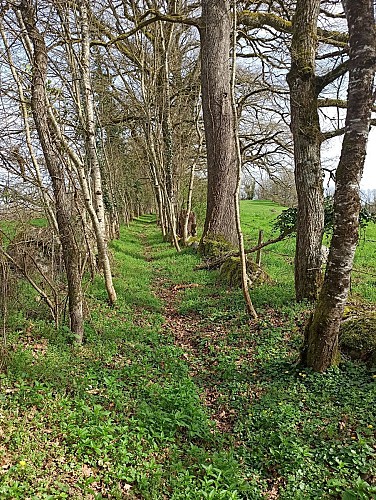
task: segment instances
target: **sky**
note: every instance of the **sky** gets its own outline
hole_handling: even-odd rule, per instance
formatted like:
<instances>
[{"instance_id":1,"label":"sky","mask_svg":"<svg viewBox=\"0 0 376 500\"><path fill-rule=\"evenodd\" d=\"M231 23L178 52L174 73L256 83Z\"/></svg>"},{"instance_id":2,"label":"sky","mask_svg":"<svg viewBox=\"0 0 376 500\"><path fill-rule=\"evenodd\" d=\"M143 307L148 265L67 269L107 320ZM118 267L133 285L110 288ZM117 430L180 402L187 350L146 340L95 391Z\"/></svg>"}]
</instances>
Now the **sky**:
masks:
<instances>
[{"instance_id":1,"label":"sky","mask_svg":"<svg viewBox=\"0 0 376 500\"><path fill-rule=\"evenodd\" d=\"M364 172L361 184L361 189L376 189L376 128L374 126L370 133L368 142L367 153Z\"/></svg>"},{"instance_id":2,"label":"sky","mask_svg":"<svg viewBox=\"0 0 376 500\"><path fill-rule=\"evenodd\" d=\"M376 190L376 127L373 127L369 135L367 150L367 154L365 162L364 171L361 183L361 190ZM323 147L322 154L323 167L333 168L337 166L341 150L342 137L338 137L326 142Z\"/></svg>"}]
</instances>

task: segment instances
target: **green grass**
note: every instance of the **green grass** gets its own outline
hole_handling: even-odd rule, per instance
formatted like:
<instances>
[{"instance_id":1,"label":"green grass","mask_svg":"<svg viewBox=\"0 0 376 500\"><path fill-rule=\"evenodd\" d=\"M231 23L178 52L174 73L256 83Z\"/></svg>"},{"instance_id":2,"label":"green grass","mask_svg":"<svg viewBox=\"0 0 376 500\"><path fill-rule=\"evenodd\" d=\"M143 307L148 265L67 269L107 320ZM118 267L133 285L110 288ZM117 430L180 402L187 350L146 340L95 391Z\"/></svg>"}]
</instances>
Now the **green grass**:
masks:
<instances>
[{"instance_id":1,"label":"green grass","mask_svg":"<svg viewBox=\"0 0 376 500\"><path fill-rule=\"evenodd\" d=\"M322 376L300 369L296 363L308 310L294 302L292 276L293 237L263 253L263 261L275 283L252 290L252 297L260 315L259 323L248 323L240 290L229 290L217 284L217 272L195 271L199 257L188 248L178 254L162 240L152 217L141 217L122 232L121 239L112 244L116 267L114 271L119 300L115 308L107 307L102 280L98 277L89 290L87 300L86 343L80 348L72 346L70 333L64 328L57 333L44 318L26 318L15 311L9 336L11 349L7 372L0 375L0 499L110 498L194 500L199 499L226 500L269 498L278 493L280 499L376 499L375 475L376 377L363 364L346 362ZM271 222L282 208L267 202L244 202L242 208L244 229L249 243L254 245L259 227L264 229L266 239L271 233ZM357 264L360 268L371 267L372 248L358 248ZM373 301L369 284L356 283L356 296Z\"/></svg>"},{"instance_id":2,"label":"green grass","mask_svg":"<svg viewBox=\"0 0 376 500\"><path fill-rule=\"evenodd\" d=\"M367 228L361 231L354 262L354 271L352 277L352 293L349 300L362 300L376 304L376 224L370 224ZM279 235L272 228L274 220L283 210L281 206L269 201L241 201L242 224L246 246L250 247L257 244L259 228L264 231L264 241ZM294 294L293 285L295 242L295 237L290 237L270 247L266 247L263 252L262 263L270 275L285 291L286 298L293 300ZM328 237L324 235L324 244L329 246L330 242ZM268 296L268 291L266 291L266 299ZM278 304L282 303L280 298Z\"/></svg>"},{"instance_id":3,"label":"green grass","mask_svg":"<svg viewBox=\"0 0 376 500\"><path fill-rule=\"evenodd\" d=\"M260 306L262 304L274 304L279 307L287 303L291 303L294 299L294 288L293 284L294 274L293 264L294 262L295 238L290 237L274 245L264 249L262 255L262 265L275 282L276 286L272 287L267 284L258 288L255 294L255 304ZM274 202L266 201L242 201L241 206L242 228L243 228L245 244L246 248L257 245L258 241L259 230L263 230L263 241L277 237L278 233L273 230L273 224L276 217L281 213L284 208ZM249 258L254 258L254 254Z\"/></svg>"},{"instance_id":4,"label":"green grass","mask_svg":"<svg viewBox=\"0 0 376 500\"><path fill-rule=\"evenodd\" d=\"M352 288L354 293L357 294L364 299L374 303L376 302L376 224L370 224L361 234L354 261L354 271L352 277Z\"/></svg>"}]
</instances>

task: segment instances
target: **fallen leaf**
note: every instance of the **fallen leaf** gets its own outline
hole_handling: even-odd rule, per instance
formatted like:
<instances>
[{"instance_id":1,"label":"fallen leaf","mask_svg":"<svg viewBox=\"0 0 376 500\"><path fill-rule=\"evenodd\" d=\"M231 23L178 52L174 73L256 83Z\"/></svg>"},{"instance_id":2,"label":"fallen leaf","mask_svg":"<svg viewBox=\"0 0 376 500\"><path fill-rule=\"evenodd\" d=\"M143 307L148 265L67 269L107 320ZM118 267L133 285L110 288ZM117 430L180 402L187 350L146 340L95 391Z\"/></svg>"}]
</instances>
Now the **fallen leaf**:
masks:
<instances>
[{"instance_id":1,"label":"fallen leaf","mask_svg":"<svg viewBox=\"0 0 376 500\"><path fill-rule=\"evenodd\" d=\"M92 476L93 472L93 471L90 467L85 464L83 464L82 467L82 472L85 477L89 477Z\"/></svg>"}]
</instances>

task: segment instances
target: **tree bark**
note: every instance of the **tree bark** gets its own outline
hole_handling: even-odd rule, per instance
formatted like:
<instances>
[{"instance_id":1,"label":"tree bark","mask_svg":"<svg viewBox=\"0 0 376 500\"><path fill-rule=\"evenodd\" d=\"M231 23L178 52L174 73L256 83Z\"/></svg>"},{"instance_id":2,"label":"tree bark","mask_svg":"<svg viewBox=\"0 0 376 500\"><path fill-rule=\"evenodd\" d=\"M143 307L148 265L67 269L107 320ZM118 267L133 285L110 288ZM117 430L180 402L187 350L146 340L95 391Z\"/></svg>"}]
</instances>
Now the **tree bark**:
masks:
<instances>
[{"instance_id":1,"label":"tree bark","mask_svg":"<svg viewBox=\"0 0 376 500\"><path fill-rule=\"evenodd\" d=\"M182 238L183 246L187 246L189 237L188 231L188 227L192 208L192 200L194 181L195 177L195 173L198 161L202 151L203 141L203 136L202 132L200 128L199 122L201 110L201 106L197 104L197 112L195 118L195 126L197 134L198 142L198 146L196 158L193 160L190 171L190 178L188 188L187 200L186 211L186 215L184 221L183 234Z\"/></svg>"},{"instance_id":2,"label":"tree bark","mask_svg":"<svg viewBox=\"0 0 376 500\"><path fill-rule=\"evenodd\" d=\"M50 131L51 127L48 116L48 103L45 90L47 73L47 51L44 39L37 28L35 20L35 13L32 3L27 0L21 0L19 7L27 32L32 42L34 50L33 61L31 107L39 139L42 147L47 168L51 179L56 205L56 216L62 248L67 278L68 288L70 327L80 344L83 338L83 299L81 275L81 260L69 209L69 204L66 194L64 163L58 152Z\"/></svg>"},{"instance_id":3,"label":"tree bark","mask_svg":"<svg viewBox=\"0 0 376 500\"><path fill-rule=\"evenodd\" d=\"M202 241L207 237L216 239L221 237L235 246L238 242L236 228L236 218L233 197L236 190L237 175L236 140L234 133L234 121L231 98L230 42L232 27L231 12L229 0L202 0L202 14L200 30L201 46L201 78L203 113L207 153L207 176L208 180L207 203L207 209Z\"/></svg>"},{"instance_id":4,"label":"tree bark","mask_svg":"<svg viewBox=\"0 0 376 500\"><path fill-rule=\"evenodd\" d=\"M359 186L363 170L370 124L376 61L376 34L374 28L374 12L372 0L347 0L344 4L349 30L349 73L348 104L344 137L339 164L336 175L336 186L334 198L334 229L323 286L312 318L306 330L305 344L301 360L316 371L322 372L338 361L338 344L339 330L350 286L350 279L354 256L358 239L358 232L360 204Z\"/></svg>"},{"instance_id":5,"label":"tree bark","mask_svg":"<svg viewBox=\"0 0 376 500\"><path fill-rule=\"evenodd\" d=\"M323 181L321 165L321 134L317 104L317 97L315 67L315 59L317 44L317 23L320 6L320 0L297 0L296 10L293 20L293 34L291 48L291 68L287 78L290 89L291 127L294 143L295 180L298 198L298 213L295 267L295 287L297 300L315 300L321 280L321 245L324 225L323 196Z\"/></svg>"}]
</instances>

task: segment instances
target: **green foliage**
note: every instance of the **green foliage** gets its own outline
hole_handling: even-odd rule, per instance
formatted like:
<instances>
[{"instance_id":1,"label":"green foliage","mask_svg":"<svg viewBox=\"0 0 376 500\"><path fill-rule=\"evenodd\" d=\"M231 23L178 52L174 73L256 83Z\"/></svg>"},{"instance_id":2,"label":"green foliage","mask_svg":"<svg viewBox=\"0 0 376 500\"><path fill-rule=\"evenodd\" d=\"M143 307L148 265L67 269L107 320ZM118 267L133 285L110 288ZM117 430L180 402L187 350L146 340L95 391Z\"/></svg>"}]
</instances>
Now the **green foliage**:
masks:
<instances>
[{"instance_id":1,"label":"green foliage","mask_svg":"<svg viewBox=\"0 0 376 500\"><path fill-rule=\"evenodd\" d=\"M30 225L31 225L35 227L47 227L48 225L48 221L44 218L35 218L30 221Z\"/></svg>"},{"instance_id":2,"label":"green foliage","mask_svg":"<svg viewBox=\"0 0 376 500\"><path fill-rule=\"evenodd\" d=\"M273 227L273 229L280 232L280 234L287 234L296 231L297 213L297 208L293 207L283 211L275 220ZM324 205L324 229L325 233L329 234L333 231L334 217L333 199L330 197L326 197ZM376 224L376 214L370 212L364 207L362 207L359 216L359 228L364 229L371 223Z\"/></svg>"},{"instance_id":3,"label":"green foliage","mask_svg":"<svg viewBox=\"0 0 376 500\"><path fill-rule=\"evenodd\" d=\"M285 478L286 484L279 497L284 499L297 498L302 499L331 498L331 494L344 495L348 489L353 488L362 477L371 477L376 465L375 452L371 444L373 440L372 424L374 417L372 402L374 394L374 383L367 372L348 364L340 371L334 370L324 376L305 371L299 371L288 364L279 363L279 376L277 380L275 363L264 363L259 381L261 390L265 391L262 397L253 404L243 422L239 422L238 427L248 445L242 455L248 466L257 469L262 476L272 469L277 477ZM366 481L364 486L369 492L374 491L372 484ZM363 411L361 420L352 404Z\"/></svg>"},{"instance_id":4,"label":"green foliage","mask_svg":"<svg viewBox=\"0 0 376 500\"><path fill-rule=\"evenodd\" d=\"M248 489L247 483L242 479L238 464L223 448L200 398L201 391L192 379L181 349L175 346L171 337L162 333L161 302L149 287L158 271L143 251L150 252L153 244L166 270L176 268L176 255L161 239L150 218L144 218L126 231L126 237L113 243L113 249L117 260L116 285L119 295L119 305L112 309L106 306L102 280L98 278L89 291L90 315L86 323L86 342L82 348L72 347L68 341L66 328L56 333L51 324L42 319L27 320L14 317L12 343L17 347L11 354L7 374L1 376L0 406L3 432L7 437L4 447L0 447L0 459L4 465L0 479L0 497L6 499L23 499L31 492L39 498L102 498L102 492L107 496L120 499L129 494L130 498L160 499L168 490L170 498L242 498L236 493ZM199 258L187 249L185 257L193 263ZM187 271L182 266L180 278Z\"/></svg>"},{"instance_id":5,"label":"green foliage","mask_svg":"<svg viewBox=\"0 0 376 500\"><path fill-rule=\"evenodd\" d=\"M294 232L296 231L297 213L297 207L291 207L283 211L275 220L273 227L273 229L280 232L280 234L284 234Z\"/></svg>"},{"instance_id":6,"label":"green foliage","mask_svg":"<svg viewBox=\"0 0 376 500\"><path fill-rule=\"evenodd\" d=\"M359 214L359 228L364 229L371 223L376 225L376 213L371 213L366 207L362 207ZM327 232L332 231L334 222L334 210L333 205L331 199L327 199L325 203L325 227Z\"/></svg>"}]
</instances>

